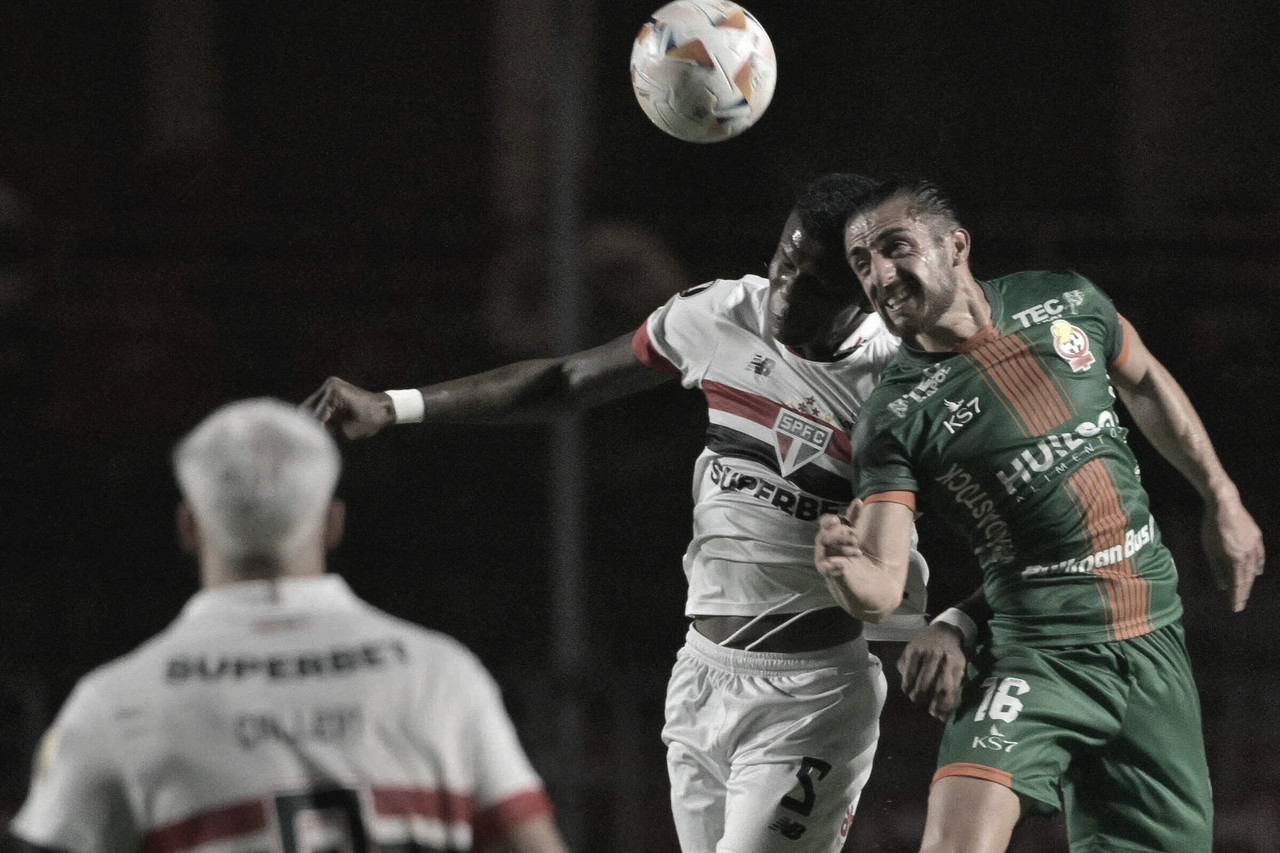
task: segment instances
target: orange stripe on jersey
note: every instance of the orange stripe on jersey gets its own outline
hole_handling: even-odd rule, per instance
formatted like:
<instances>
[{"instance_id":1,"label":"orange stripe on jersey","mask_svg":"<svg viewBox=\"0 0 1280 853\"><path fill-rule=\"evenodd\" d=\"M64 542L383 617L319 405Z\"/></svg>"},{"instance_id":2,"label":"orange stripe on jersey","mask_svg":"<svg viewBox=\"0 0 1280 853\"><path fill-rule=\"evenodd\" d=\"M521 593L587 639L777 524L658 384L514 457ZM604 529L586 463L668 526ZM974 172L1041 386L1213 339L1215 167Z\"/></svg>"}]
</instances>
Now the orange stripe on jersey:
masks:
<instances>
[{"instance_id":1,"label":"orange stripe on jersey","mask_svg":"<svg viewBox=\"0 0 1280 853\"><path fill-rule=\"evenodd\" d=\"M1113 616L1113 631L1117 639L1127 639L1147 633L1152 629L1149 620L1150 584L1135 573L1133 559L1125 557L1111 565L1095 568L1104 585L1109 585L1111 598L1117 603L1117 609ZM1118 550L1118 555L1124 555L1125 536L1130 514L1122 506L1120 497L1102 462L1096 460L1088 464L1085 476L1091 478L1093 491L1101 497L1100 505L1105 508L1102 514L1109 514L1114 521L1112 526L1101 528L1097 539L1100 551L1102 545Z\"/></svg>"},{"instance_id":2,"label":"orange stripe on jersey","mask_svg":"<svg viewBox=\"0 0 1280 853\"><path fill-rule=\"evenodd\" d=\"M962 762L957 762L942 766L936 771L931 780L931 787L941 779L953 776L961 776L981 779L999 784L1012 790L1012 777L1010 773L994 768L974 763Z\"/></svg>"},{"instance_id":3,"label":"orange stripe on jersey","mask_svg":"<svg viewBox=\"0 0 1280 853\"><path fill-rule=\"evenodd\" d=\"M153 830L146 834L141 844L143 853L175 853L225 839L260 832L267 828L268 820L266 808L261 800L241 803L192 816Z\"/></svg>"},{"instance_id":4,"label":"orange stripe on jersey","mask_svg":"<svg viewBox=\"0 0 1280 853\"><path fill-rule=\"evenodd\" d=\"M1135 574L1133 560L1125 555L1126 532L1130 519L1103 461L1094 459L1088 462L1068 478L1068 488L1080 511L1088 534L1089 548L1107 565L1095 566L1093 571L1110 620L1109 631L1114 639L1128 639L1151 631L1149 616L1150 587L1147 581Z\"/></svg>"},{"instance_id":5,"label":"orange stripe on jersey","mask_svg":"<svg viewBox=\"0 0 1280 853\"><path fill-rule=\"evenodd\" d=\"M995 391L1012 415L1019 421L1025 435L1045 435L1076 416L1076 410L1053 374L1041 364L1034 350L1024 335L1018 333L991 339L965 356L978 363L985 381Z\"/></svg>"},{"instance_id":6,"label":"orange stripe on jersey","mask_svg":"<svg viewBox=\"0 0 1280 853\"><path fill-rule=\"evenodd\" d=\"M863 499L864 503L887 502L891 502L901 504L914 511L916 507L916 497L914 493L907 491L888 491L871 495Z\"/></svg>"},{"instance_id":7,"label":"orange stripe on jersey","mask_svg":"<svg viewBox=\"0 0 1280 853\"><path fill-rule=\"evenodd\" d=\"M1132 336L1136 333L1133 327L1125 317L1118 315L1120 322L1122 334L1121 350L1117 356L1108 366L1109 369L1121 369L1127 361L1130 355L1130 343Z\"/></svg>"}]
</instances>

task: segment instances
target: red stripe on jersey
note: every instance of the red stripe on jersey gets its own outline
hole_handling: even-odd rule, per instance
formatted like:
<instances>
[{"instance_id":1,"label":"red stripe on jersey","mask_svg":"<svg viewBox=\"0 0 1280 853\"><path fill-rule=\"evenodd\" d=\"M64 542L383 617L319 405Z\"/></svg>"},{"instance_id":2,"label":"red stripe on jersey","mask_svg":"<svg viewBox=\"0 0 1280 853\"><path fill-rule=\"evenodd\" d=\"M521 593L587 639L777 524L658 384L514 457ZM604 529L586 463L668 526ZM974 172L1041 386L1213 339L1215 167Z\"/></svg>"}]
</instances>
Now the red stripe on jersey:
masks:
<instances>
[{"instance_id":1,"label":"red stripe on jersey","mask_svg":"<svg viewBox=\"0 0 1280 853\"><path fill-rule=\"evenodd\" d=\"M446 824L471 823L473 810L471 798L466 795L427 789L374 788L371 793L374 811L379 815L404 817L417 816L436 819Z\"/></svg>"},{"instance_id":2,"label":"red stripe on jersey","mask_svg":"<svg viewBox=\"0 0 1280 853\"><path fill-rule=\"evenodd\" d=\"M544 790L536 789L519 792L475 814L473 799L467 795L420 788L374 788L370 793L373 810L379 817L426 818L448 825L472 825L475 847L480 847L504 836L515 826L530 818L553 815L552 803ZM224 807L188 817L146 833L142 845L142 853L179 853L203 845L269 829L268 808L264 801L250 801Z\"/></svg>"},{"instance_id":3,"label":"red stripe on jersey","mask_svg":"<svg viewBox=\"0 0 1280 853\"><path fill-rule=\"evenodd\" d=\"M534 789L517 794L487 808L477 816L473 830L474 836L474 848L480 849L507 834L510 829L534 817L549 816L553 814L552 804L547 794L542 789Z\"/></svg>"},{"instance_id":4,"label":"red stripe on jersey","mask_svg":"<svg viewBox=\"0 0 1280 853\"><path fill-rule=\"evenodd\" d=\"M654 348L649 332L647 320L637 330L632 337L631 344L633 352L641 363L653 369L669 374L680 375L680 370Z\"/></svg>"},{"instance_id":5,"label":"red stripe on jersey","mask_svg":"<svg viewBox=\"0 0 1280 853\"><path fill-rule=\"evenodd\" d=\"M253 801L234 805L192 816L148 832L142 842L142 853L175 853L219 840L259 832L267 828L268 822L266 807L261 801Z\"/></svg>"},{"instance_id":6,"label":"red stripe on jersey","mask_svg":"<svg viewBox=\"0 0 1280 853\"><path fill-rule=\"evenodd\" d=\"M772 429L777 421L778 413L786 407L770 399L724 384L709 380L703 380L701 387L710 409L741 417ZM849 434L824 421L813 419L833 431L824 453L842 462L851 461L851 443Z\"/></svg>"}]
</instances>

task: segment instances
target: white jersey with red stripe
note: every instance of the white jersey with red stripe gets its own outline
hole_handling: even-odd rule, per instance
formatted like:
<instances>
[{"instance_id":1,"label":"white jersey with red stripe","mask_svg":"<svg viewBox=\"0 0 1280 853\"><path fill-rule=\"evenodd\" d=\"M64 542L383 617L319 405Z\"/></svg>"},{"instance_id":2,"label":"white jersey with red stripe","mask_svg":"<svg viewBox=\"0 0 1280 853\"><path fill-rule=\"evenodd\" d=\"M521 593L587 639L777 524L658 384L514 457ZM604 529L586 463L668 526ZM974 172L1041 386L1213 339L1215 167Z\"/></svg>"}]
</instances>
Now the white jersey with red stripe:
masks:
<instances>
[{"instance_id":1,"label":"white jersey with red stripe","mask_svg":"<svg viewBox=\"0 0 1280 853\"><path fill-rule=\"evenodd\" d=\"M813 564L813 543L821 513L842 513L852 498L853 474L850 435L862 405L900 344L875 314L868 315L838 349L832 362L809 361L777 341L768 328L768 280L750 274L739 280L717 280L681 292L651 314L634 336L633 347L640 360L653 368L678 373L685 388L701 388L708 406L707 445L695 464L693 538L683 560L688 583L687 615L753 615L802 612L835 604ZM927 565L914 550L907 598L897 617L866 629L870 639L900 639L922 626Z\"/></svg>"},{"instance_id":2,"label":"white jersey with red stripe","mask_svg":"<svg viewBox=\"0 0 1280 853\"><path fill-rule=\"evenodd\" d=\"M389 846L416 851L461 851L494 838L530 816L550 813L550 803L520 744L494 680L475 656L453 638L391 617L358 599L337 576L246 582L202 591L192 598L172 625L136 650L81 679L42 743L29 796L11 828L30 843L78 853L133 851L172 853L198 848L223 853L246 851L363 850Z\"/></svg>"}]
</instances>

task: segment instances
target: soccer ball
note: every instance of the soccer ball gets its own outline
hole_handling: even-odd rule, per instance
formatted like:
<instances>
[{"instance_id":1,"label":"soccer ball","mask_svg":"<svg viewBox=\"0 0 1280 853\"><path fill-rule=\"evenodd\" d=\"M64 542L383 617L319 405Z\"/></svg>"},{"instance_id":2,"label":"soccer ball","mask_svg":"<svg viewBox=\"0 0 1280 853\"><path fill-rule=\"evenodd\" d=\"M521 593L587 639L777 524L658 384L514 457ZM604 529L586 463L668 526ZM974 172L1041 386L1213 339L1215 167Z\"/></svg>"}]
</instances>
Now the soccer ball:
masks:
<instances>
[{"instance_id":1,"label":"soccer ball","mask_svg":"<svg viewBox=\"0 0 1280 853\"><path fill-rule=\"evenodd\" d=\"M773 96L776 80L776 58L769 36L757 20L742 7L728 0L677 0L659 8L641 28L633 46L630 63L632 87L641 107L654 124L671 135L689 142L708 143L729 139L748 129L763 115Z\"/></svg>"}]
</instances>

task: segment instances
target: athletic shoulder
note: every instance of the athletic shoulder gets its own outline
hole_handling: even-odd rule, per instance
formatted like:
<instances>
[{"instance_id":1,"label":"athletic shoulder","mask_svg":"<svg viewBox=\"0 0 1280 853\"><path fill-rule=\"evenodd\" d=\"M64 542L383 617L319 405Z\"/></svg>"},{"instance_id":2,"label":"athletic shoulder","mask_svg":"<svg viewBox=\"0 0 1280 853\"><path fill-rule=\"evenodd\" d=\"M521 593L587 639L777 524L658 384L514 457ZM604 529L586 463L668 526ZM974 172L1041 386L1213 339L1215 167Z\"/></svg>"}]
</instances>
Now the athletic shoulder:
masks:
<instances>
[{"instance_id":1,"label":"athletic shoulder","mask_svg":"<svg viewBox=\"0 0 1280 853\"><path fill-rule=\"evenodd\" d=\"M1029 328L1061 319L1096 317L1109 325L1114 322L1115 308L1107 294L1086 277L1072 270L1056 271L1028 271L1015 273L986 281L982 284L987 290L1003 331Z\"/></svg>"},{"instance_id":2,"label":"athletic shoulder","mask_svg":"<svg viewBox=\"0 0 1280 853\"><path fill-rule=\"evenodd\" d=\"M1068 269L1064 270L1035 270L1016 272L984 281L988 289L1008 298L1014 298L1021 302L1057 299L1064 302L1070 302L1103 293L1097 285L1081 273Z\"/></svg>"},{"instance_id":3,"label":"athletic shoulder","mask_svg":"<svg viewBox=\"0 0 1280 853\"><path fill-rule=\"evenodd\" d=\"M638 333L643 339L641 362L679 373L686 388L695 385L727 341L757 340L765 335L769 281L758 276L748 275L738 279L716 279L680 292L652 313Z\"/></svg>"},{"instance_id":4,"label":"athletic shoulder","mask_svg":"<svg viewBox=\"0 0 1280 853\"><path fill-rule=\"evenodd\" d=\"M663 307L669 311L677 311L684 314L709 316L722 314L763 306L769 287L768 280L759 276L750 274L737 279L717 278L683 290L673 296Z\"/></svg>"},{"instance_id":5,"label":"athletic shoulder","mask_svg":"<svg viewBox=\"0 0 1280 853\"><path fill-rule=\"evenodd\" d=\"M366 605L373 616L406 647L410 661L414 663L418 677L426 681L457 685L466 684L492 689L494 682L493 676L478 655L462 641L447 633L382 611L370 605Z\"/></svg>"}]
</instances>

